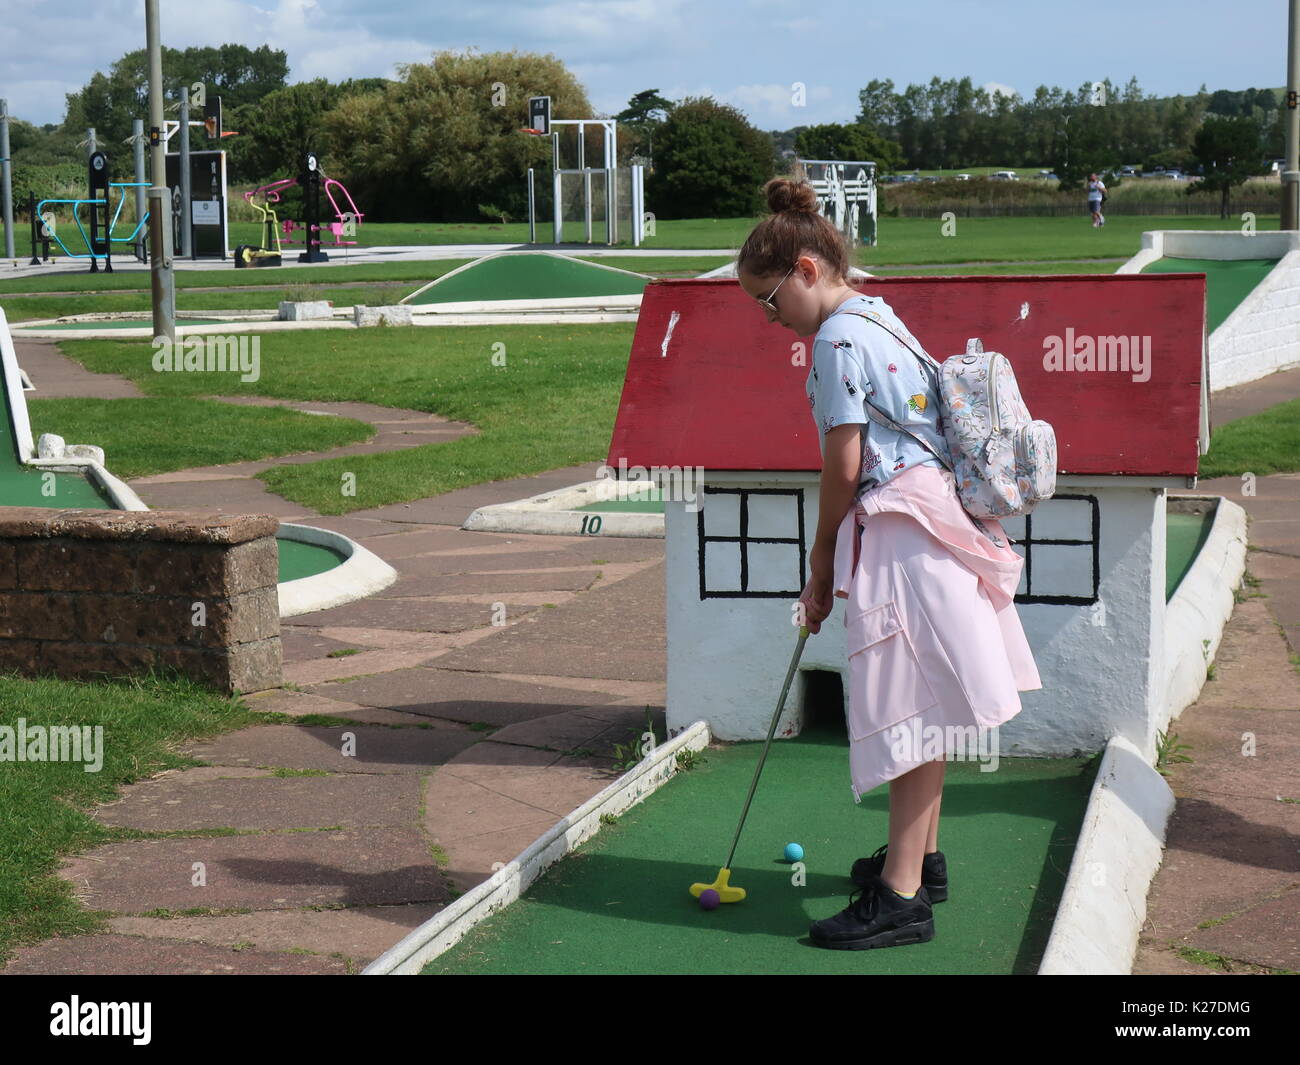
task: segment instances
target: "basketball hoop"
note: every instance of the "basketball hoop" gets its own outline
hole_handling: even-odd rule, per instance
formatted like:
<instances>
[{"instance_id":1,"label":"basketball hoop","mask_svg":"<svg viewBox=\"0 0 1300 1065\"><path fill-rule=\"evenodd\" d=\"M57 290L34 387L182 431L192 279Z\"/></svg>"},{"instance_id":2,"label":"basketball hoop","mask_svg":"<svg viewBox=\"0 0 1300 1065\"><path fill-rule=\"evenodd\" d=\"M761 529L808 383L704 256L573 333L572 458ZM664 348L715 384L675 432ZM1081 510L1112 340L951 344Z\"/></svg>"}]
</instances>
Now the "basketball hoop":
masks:
<instances>
[{"instance_id":1,"label":"basketball hoop","mask_svg":"<svg viewBox=\"0 0 1300 1065\"><path fill-rule=\"evenodd\" d=\"M529 134L541 136L545 135L544 131L532 128L525 127L520 129L521 131Z\"/></svg>"}]
</instances>

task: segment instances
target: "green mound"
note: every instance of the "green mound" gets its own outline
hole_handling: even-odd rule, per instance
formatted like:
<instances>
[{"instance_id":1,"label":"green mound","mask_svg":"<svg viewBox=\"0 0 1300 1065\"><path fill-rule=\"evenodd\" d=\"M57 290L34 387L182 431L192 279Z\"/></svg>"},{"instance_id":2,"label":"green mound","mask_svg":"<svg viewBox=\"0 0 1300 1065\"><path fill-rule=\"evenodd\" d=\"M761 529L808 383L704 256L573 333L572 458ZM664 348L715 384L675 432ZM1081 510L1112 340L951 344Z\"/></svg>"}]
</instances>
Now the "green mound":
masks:
<instances>
[{"instance_id":1,"label":"green mound","mask_svg":"<svg viewBox=\"0 0 1300 1065\"><path fill-rule=\"evenodd\" d=\"M428 304L499 300L564 298L640 294L650 278L645 276L565 257L540 253L520 253L491 256L468 264L419 289L405 301L411 304Z\"/></svg>"}]
</instances>

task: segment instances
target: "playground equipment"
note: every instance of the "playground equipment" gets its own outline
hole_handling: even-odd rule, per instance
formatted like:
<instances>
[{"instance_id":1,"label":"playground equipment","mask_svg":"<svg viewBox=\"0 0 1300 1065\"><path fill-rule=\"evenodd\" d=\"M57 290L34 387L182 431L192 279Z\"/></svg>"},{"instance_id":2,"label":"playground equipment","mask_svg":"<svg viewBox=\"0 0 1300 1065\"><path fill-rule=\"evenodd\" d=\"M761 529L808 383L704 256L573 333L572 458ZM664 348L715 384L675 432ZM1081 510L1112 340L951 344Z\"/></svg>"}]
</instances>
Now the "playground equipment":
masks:
<instances>
[{"instance_id":1,"label":"playground equipment","mask_svg":"<svg viewBox=\"0 0 1300 1065\"><path fill-rule=\"evenodd\" d=\"M235 267L282 265L283 245L294 243L291 239L294 229L305 230L305 251L298 256L298 262L328 262L328 254L321 250L320 234L326 227L320 223L320 194L323 189L335 214L335 221L327 223L335 247L356 245L358 241L342 239L356 235L356 227L364 218L344 184L325 175L314 153L307 153L304 162L304 171L299 177L282 179L245 193L245 200L261 215L262 241L260 246L242 245L235 249ZM281 202L281 192L298 184L303 187L305 196L304 221L301 225L289 218L281 222L271 204ZM344 212L335 196L335 190L345 199L350 210ZM263 203L255 202L258 196L262 197ZM281 228L285 239L281 240Z\"/></svg>"},{"instance_id":2,"label":"playground equipment","mask_svg":"<svg viewBox=\"0 0 1300 1065\"><path fill-rule=\"evenodd\" d=\"M795 173L809 182L817 195L820 211L854 245L863 244L871 246L876 245L877 225L876 163L869 161L816 160L795 158Z\"/></svg>"},{"instance_id":3,"label":"playground equipment","mask_svg":"<svg viewBox=\"0 0 1300 1065\"><path fill-rule=\"evenodd\" d=\"M113 242L134 244L148 221L147 211L128 236L113 236L126 196L125 190L148 186L145 182L109 182L108 156L103 152L95 150L88 159L88 199L47 198L37 201L34 195L30 196L32 257L29 265L39 265L50 258L50 241L55 242L66 256L73 259L90 259L90 272L98 272L100 259L104 261L105 272L112 272L111 247ZM58 235L55 214L48 209L54 205L71 205L74 222L87 248L87 253L73 253ZM79 213L81 205L89 205L90 233L86 232ZM120 190L116 209L109 219L112 189ZM37 243L42 244L41 255L37 249Z\"/></svg>"},{"instance_id":4,"label":"playground equipment","mask_svg":"<svg viewBox=\"0 0 1300 1065\"><path fill-rule=\"evenodd\" d=\"M615 120L595 118L564 120L550 118L550 97L536 97L529 100L530 124L521 131L536 136L550 136L552 144L553 243L562 244L565 221L584 223L585 243L592 244L593 220L605 222L605 244L614 245L621 239L631 239L634 246L640 247L644 234L644 168L639 164L626 167L617 166L617 125ZM601 166L588 168L585 161L586 126L600 127L603 132ZM566 148L565 157L576 161L576 166L561 166L561 135L552 128L558 126L574 127L577 133L576 154ZM536 243L535 169L529 167L527 174L530 243ZM593 213L593 203L600 208Z\"/></svg>"}]
</instances>

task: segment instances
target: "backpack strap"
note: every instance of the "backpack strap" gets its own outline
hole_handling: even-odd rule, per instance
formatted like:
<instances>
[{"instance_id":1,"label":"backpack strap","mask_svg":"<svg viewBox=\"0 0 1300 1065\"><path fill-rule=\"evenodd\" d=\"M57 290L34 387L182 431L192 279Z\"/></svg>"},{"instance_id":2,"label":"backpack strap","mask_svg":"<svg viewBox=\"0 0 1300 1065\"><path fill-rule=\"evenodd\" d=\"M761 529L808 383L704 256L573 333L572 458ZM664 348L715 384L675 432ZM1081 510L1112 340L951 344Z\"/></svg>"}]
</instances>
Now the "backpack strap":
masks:
<instances>
[{"instance_id":1,"label":"backpack strap","mask_svg":"<svg viewBox=\"0 0 1300 1065\"><path fill-rule=\"evenodd\" d=\"M864 391L863 400L870 411L874 411L878 416L875 420L879 423L910 436L937 458L944 467L954 472L952 464L936 451L932 445L903 426L870 401ZM892 328L880 320L860 311L847 309L842 312L838 311L832 313L847 313L859 316L880 326L892 335L919 359L924 367L928 365L935 369L939 365L927 355L923 356L914 349ZM936 399L941 398L941 393L936 384Z\"/></svg>"},{"instance_id":2,"label":"backpack strap","mask_svg":"<svg viewBox=\"0 0 1300 1065\"><path fill-rule=\"evenodd\" d=\"M909 350L921 363L937 373L941 370L940 364L926 353L919 352L902 336L894 328L887 324L878 316L874 316L866 312L850 309L836 310L832 315L840 313L854 314L876 324L887 331Z\"/></svg>"}]
</instances>

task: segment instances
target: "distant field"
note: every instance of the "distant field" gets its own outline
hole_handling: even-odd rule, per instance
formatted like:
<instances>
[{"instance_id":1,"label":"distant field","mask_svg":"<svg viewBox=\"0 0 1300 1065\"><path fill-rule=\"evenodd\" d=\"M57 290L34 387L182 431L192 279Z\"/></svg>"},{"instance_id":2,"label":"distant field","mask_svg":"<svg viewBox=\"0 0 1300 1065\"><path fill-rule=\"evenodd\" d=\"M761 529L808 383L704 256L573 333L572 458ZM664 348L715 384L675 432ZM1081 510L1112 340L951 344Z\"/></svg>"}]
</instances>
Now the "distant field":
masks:
<instances>
[{"instance_id":1,"label":"distant field","mask_svg":"<svg viewBox=\"0 0 1300 1065\"><path fill-rule=\"evenodd\" d=\"M1142 231L1157 229L1214 229L1223 226L1219 219L1200 216L1112 216L1105 228L1094 229L1083 212L1077 217L1041 218L960 218L947 227L939 219L883 217L879 221L879 245L855 249L855 262L870 273L1110 273L1140 248ZM176 273L178 310L193 312L222 309L271 309L284 299L331 299L337 305L394 303L423 284L465 263L465 259L355 265L327 264L236 270L232 264ZM81 271L39 274L0 283L0 305L13 322L97 311L146 310L149 306L150 274L142 270L92 274ZM665 248L663 256L603 256L592 260L657 277L692 277L730 261L758 219L663 220L646 248ZM718 256L673 256L670 248L719 248ZM400 227L391 235L412 238L429 234L431 227ZM493 227L466 227L459 240L481 240ZM1260 229L1277 229L1278 216L1259 217ZM577 245L564 249L579 258L595 246Z\"/></svg>"}]
</instances>

